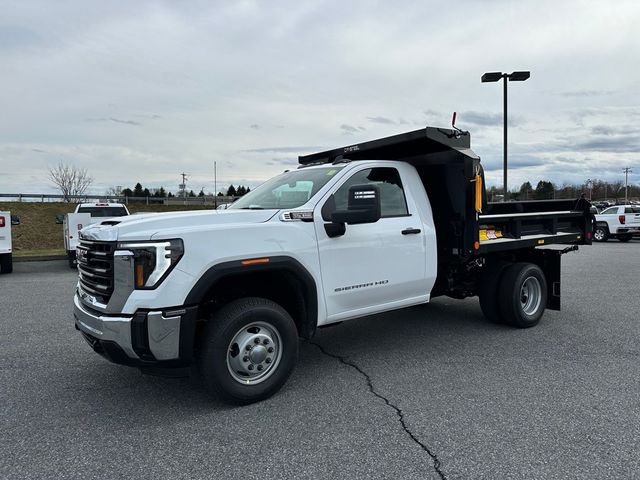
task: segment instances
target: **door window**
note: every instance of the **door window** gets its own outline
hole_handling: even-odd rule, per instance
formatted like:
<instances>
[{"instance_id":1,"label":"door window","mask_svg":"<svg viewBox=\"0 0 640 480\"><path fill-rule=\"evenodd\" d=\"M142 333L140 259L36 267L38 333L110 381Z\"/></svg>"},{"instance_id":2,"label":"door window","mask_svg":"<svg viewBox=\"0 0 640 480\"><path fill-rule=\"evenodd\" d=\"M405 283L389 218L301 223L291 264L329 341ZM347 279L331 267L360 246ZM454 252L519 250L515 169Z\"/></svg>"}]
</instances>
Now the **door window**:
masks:
<instances>
[{"instance_id":1,"label":"door window","mask_svg":"<svg viewBox=\"0 0 640 480\"><path fill-rule=\"evenodd\" d=\"M600 213L603 214L617 214L618 210L618 207L612 207L607 209Z\"/></svg>"},{"instance_id":2,"label":"door window","mask_svg":"<svg viewBox=\"0 0 640 480\"><path fill-rule=\"evenodd\" d=\"M322 216L325 221L330 221L332 212L339 210L347 210L349 187L356 185L374 185L378 187L380 193L381 213L381 218L390 217L407 216L408 212L406 200L402 184L399 173L395 168L385 167L377 168L367 169L354 173L333 195L333 202L329 201L322 209Z\"/></svg>"}]
</instances>

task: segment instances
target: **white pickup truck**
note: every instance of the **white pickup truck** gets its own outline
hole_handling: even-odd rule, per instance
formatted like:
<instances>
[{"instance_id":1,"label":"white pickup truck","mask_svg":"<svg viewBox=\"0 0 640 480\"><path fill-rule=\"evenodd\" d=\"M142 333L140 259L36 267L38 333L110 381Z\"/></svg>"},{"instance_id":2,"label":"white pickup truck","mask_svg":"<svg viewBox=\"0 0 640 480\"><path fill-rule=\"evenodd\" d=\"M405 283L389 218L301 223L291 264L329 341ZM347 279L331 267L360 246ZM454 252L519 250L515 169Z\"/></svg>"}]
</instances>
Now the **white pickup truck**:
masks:
<instances>
[{"instance_id":1,"label":"white pickup truck","mask_svg":"<svg viewBox=\"0 0 640 480\"><path fill-rule=\"evenodd\" d=\"M79 238L79 231L83 228L99 221L107 217L116 217L130 215L127 208L124 204L103 202L104 203L82 203L77 205L73 213L65 214L63 221L63 229L64 243L70 268L76 268L76 250Z\"/></svg>"},{"instance_id":2,"label":"white pickup truck","mask_svg":"<svg viewBox=\"0 0 640 480\"><path fill-rule=\"evenodd\" d=\"M560 309L560 254L591 242L592 226L588 202L581 199L487 204L480 159L471 151L469 133L429 127L416 131L299 158L300 168L277 175L224 210L132 216L93 224L81 230L78 251L79 280L74 300L75 325L94 350L113 362L142 368L143 372L177 374L196 361L207 388L229 402L243 404L261 400L275 393L287 381L298 355L298 338L312 338L317 328L376 313L425 303L438 296L461 298L478 295L483 313L491 320L522 328L537 324L546 308Z\"/></svg>"},{"instance_id":3,"label":"white pickup truck","mask_svg":"<svg viewBox=\"0 0 640 480\"><path fill-rule=\"evenodd\" d=\"M12 247L12 219L9 211L0 211L0 273L5 274L11 273L13 270Z\"/></svg>"},{"instance_id":4,"label":"white pickup truck","mask_svg":"<svg viewBox=\"0 0 640 480\"><path fill-rule=\"evenodd\" d=\"M630 205L619 205L607 208L600 213L595 215L594 240L600 242L604 242L611 238L616 238L622 242L627 242L631 240L633 235L640 235L640 206Z\"/></svg>"}]
</instances>

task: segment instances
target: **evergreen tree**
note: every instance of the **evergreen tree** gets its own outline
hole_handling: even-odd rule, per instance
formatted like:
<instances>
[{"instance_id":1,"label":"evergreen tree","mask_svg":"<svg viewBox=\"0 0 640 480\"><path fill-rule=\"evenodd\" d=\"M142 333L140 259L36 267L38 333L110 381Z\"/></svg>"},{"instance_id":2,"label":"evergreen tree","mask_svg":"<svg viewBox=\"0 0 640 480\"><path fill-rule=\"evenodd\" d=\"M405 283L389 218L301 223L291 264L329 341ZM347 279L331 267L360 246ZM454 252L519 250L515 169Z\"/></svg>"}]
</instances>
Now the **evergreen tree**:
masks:
<instances>
[{"instance_id":1,"label":"evergreen tree","mask_svg":"<svg viewBox=\"0 0 640 480\"><path fill-rule=\"evenodd\" d=\"M522 184L519 191L520 193L521 199L525 200L532 199L533 195L533 188L530 182L528 181Z\"/></svg>"},{"instance_id":2,"label":"evergreen tree","mask_svg":"<svg viewBox=\"0 0 640 480\"><path fill-rule=\"evenodd\" d=\"M555 190L552 182L540 180L536 186L535 195L536 199L540 200L553 198L553 195Z\"/></svg>"},{"instance_id":3,"label":"evergreen tree","mask_svg":"<svg viewBox=\"0 0 640 480\"><path fill-rule=\"evenodd\" d=\"M200 189L202 190L198 193L198 197L204 197L205 195L205 193L203 189Z\"/></svg>"},{"instance_id":4,"label":"evergreen tree","mask_svg":"<svg viewBox=\"0 0 640 480\"><path fill-rule=\"evenodd\" d=\"M196 197L196 195L194 191L192 190L191 189L188 195L190 197Z\"/></svg>"},{"instance_id":5,"label":"evergreen tree","mask_svg":"<svg viewBox=\"0 0 640 480\"><path fill-rule=\"evenodd\" d=\"M125 189L121 191L121 194L126 197L132 197L133 195L133 191L129 188L125 188Z\"/></svg>"},{"instance_id":6,"label":"evergreen tree","mask_svg":"<svg viewBox=\"0 0 640 480\"><path fill-rule=\"evenodd\" d=\"M237 194L237 192L234 186L232 185L231 184L227 191L227 196L236 196Z\"/></svg>"},{"instance_id":7,"label":"evergreen tree","mask_svg":"<svg viewBox=\"0 0 640 480\"><path fill-rule=\"evenodd\" d=\"M138 197L142 197L144 192L143 193L143 188L141 184L139 183L137 183L134 188L133 192L133 196Z\"/></svg>"},{"instance_id":8,"label":"evergreen tree","mask_svg":"<svg viewBox=\"0 0 640 480\"><path fill-rule=\"evenodd\" d=\"M143 196L146 197L152 196L151 195L151 194L148 188L144 188L143 192Z\"/></svg>"}]
</instances>

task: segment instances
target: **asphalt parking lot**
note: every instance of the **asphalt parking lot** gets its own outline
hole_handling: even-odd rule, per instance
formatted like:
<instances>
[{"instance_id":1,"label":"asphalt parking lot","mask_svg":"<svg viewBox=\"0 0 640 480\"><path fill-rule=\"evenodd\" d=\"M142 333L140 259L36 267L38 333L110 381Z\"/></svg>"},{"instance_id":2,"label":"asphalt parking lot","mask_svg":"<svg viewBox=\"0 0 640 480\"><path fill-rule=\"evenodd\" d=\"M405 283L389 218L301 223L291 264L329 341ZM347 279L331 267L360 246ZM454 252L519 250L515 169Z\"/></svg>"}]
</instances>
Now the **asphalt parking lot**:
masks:
<instances>
[{"instance_id":1,"label":"asphalt parking lot","mask_svg":"<svg viewBox=\"0 0 640 480\"><path fill-rule=\"evenodd\" d=\"M546 313L539 327L521 331L487 323L476 300L437 299L428 305L357 320L321 331L314 340L319 346L301 343L299 365L288 383L277 396L256 405L234 408L210 399L193 379L166 379L141 375L137 370L111 364L92 352L72 326L71 302L76 276L62 261L17 263L13 274L0 277L0 329L2 341L0 373L1 424L0 478L59 478L219 479L228 478L391 479L484 478L488 479L593 478L640 478L640 239L625 244L612 240L563 256L563 311Z\"/></svg>"}]
</instances>

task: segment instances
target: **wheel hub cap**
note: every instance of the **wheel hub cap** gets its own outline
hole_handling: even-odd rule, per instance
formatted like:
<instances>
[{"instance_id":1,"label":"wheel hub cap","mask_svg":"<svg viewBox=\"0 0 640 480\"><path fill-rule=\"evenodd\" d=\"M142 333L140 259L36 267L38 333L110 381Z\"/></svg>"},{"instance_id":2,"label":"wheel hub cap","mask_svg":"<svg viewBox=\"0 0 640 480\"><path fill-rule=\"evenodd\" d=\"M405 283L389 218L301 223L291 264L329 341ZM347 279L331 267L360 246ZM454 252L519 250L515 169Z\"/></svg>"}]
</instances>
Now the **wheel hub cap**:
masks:
<instances>
[{"instance_id":1,"label":"wheel hub cap","mask_svg":"<svg viewBox=\"0 0 640 480\"><path fill-rule=\"evenodd\" d=\"M259 364L265 361L268 355L267 350L264 346L260 345L252 349L249 356L250 360L253 364Z\"/></svg>"}]
</instances>

